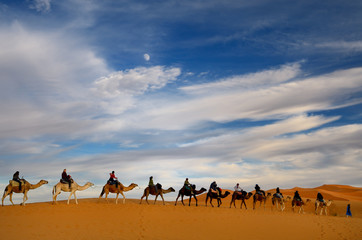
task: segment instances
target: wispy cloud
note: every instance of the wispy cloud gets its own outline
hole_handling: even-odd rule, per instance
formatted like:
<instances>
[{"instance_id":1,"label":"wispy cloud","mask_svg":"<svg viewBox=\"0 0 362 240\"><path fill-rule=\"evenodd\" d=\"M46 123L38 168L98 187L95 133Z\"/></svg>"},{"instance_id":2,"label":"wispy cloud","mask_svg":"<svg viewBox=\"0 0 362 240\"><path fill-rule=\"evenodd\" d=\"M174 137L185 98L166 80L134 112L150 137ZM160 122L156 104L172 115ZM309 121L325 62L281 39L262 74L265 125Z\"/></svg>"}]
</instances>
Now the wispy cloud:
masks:
<instances>
[{"instance_id":1,"label":"wispy cloud","mask_svg":"<svg viewBox=\"0 0 362 240\"><path fill-rule=\"evenodd\" d=\"M29 8L34 9L39 12L47 13L48 12L51 10L51 0L28 0L30 3Z\"/></svg>"}]
</instances>

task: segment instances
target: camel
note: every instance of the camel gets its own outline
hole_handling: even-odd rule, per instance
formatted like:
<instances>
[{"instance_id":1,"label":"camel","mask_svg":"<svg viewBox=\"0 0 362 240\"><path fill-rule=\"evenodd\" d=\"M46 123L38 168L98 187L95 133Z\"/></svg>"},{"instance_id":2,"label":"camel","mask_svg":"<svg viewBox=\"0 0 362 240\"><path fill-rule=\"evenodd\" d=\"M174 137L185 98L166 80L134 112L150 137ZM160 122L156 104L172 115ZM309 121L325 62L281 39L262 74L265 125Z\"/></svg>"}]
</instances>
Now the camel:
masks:
<instances>
[{"instance_id":1,"label":"camel","mask_svg":"<svg viewBox=\"0 0 362 240\"><path fill-rule=\"evenodd\" d=\"M288 201L288 197L285 201L284 198L281 196L276 195L278 194L273 194L272 201L272 206L276 205L277 210L279 205L280 205L280 209L282 212L285 208L285 202Z\"/></svg>"},{"instance_id":2,"label":"camel","mask_svg":"<svg viewBox=\"0 0 362 240\"><path fill-rule=\"evenodd\" d=\"M321 216L323 212L323 208L325 211L325 215L327 215L327 208L332 204L332 200L328 200L328 202L322 202L317 199L315 203L315 214L317 214L318 207L319 208L321 209L320 214Z\"/></svg>"},{"instance_id":3,"label":"camel","mask_svg":"<svg viewBox=\"0 0 362 240\"><path fill-rule=\"evenodd\" d=\"M68 183L64 183L58 182L53 188L52 195L53 193L53 204L56 204L56 200L57 196L62 192L60 191L66 192L70 192L70 194L68 198L67 204L69 204L71 196L74 195L74 198L77 205L78 203L75 191L82 191L87 189L90 187L94 186L94 184L90 182L87 182L85 185L81 186L76 183L77 182L72 182L71 187L70 189Z\"/></svg>"},{"instance_id":4,"label":"camel","mask_svg":"<svg viewBox=\"0 0 362 240\"><path fill-rule=\"evenodd\" d=\"M267 193L267 194L265 197L263 194L256 192L253 197L253 209L255 209L256 202L259 201L260 201L260 205L261 207L261 203L264 202L264 208L265 210L265 205L268 198L271 197L271 193Z\"/></svg>"},{"instance_id":5,"label":"camel","mask_svg":"<svg viewBox=\"0 0 362 240\"><path fill-rule=\"evenodd\" d=\"M294 199L293 198L291 205L292 203L292 209L294 213L294 209L297 205L297 207L300 207L299 212L300 214L301 210L303 214L304 213L304 209L303 206L308 204L308 203L312 201L309 199L307 199L305 203L303 200L301 201Z\"/></svg>"},{"instance_id":6,"label":"camel","mask_svg":"<svg viewBox=\"0 0 362 240\"><path fill-rule=\"evenodd\" d=\"M29 200L27 194L29 190L35 189L45 184L48 184L48 181L44 180L40 180L37 184L31 184L24 179L21 179L22 183L22 188L20 192L19 187L19 183L18 183L15 181L11 180L9 181L9 185L6 186L2 199L2 206L4 206L4 200L8 194L9 196L11 204L14 205L13 201L12 200L12 194L15 193L22 193L24 194L23 201L20 205L25 206L25 201Z\"/></svg>"},{"instance_id":7,"label":"camel","mask_svg":"<svg viewBox=\"0 0 362 240\"><path fill-rule=\"evenodd\" d=\"M217 190L220 194L215 193L211 191L211 189L208 191L205 202L205 206L207 206L207 202L210 197L210 204L213 208L214 207L212 203L212 199L217 199L218 205L218 207L220 207L222 203L221 198L224 198L231 194L229 193L231 192L227 191L223 194L220 193L222 192L220 188L217 188Z\"/></svg>"},{"instance_id":8,"label":"camel","mask_svg":"<svg viewBox=\"0 0 362 240\"><path fill-rule=\"evenodd\" d=\"M244 203L246 210L247 208L245 201L246 200L250 198L253 194L254 193L249 192L248 194L246 191L242 191L241 194L240 194L236 192L233 193L231 202L230 203L230 209L232 205L232 203L234 203L234 207L236 208L235 201L238 200L242 200L240 207L241 210L242 208L243 203Z\"/></svg>"},{"instance_id":9,"label":"camel","mask_svg":"<svg viewBox=\"0 0 362 240\"><path fill-rule=\"evenodd\" d=\"M196 201L196 206L198 206L198 202L196 196L196 195L203 194L201 193L208 191L204 188L199 189L201 190L196 190L196 186L194 185L190 186L192 187L193 194L190 193L192 192L184 187L180 189L178 195L176 199L175 205L176 207L178 199L181 195L181 201L184 206L183 197L186 196L190 196L189 201L189 206L190 206L192 195Z\"/></svg>"},{"instance_id":10,"label":"camel","mask_svg":"<svg viewBox=\"0 0 362 240\"><path fill-rule=\"evenodd\" d=\"M116 203L117 205L119 193L120 194L123 196L123 205L125 202L125 197L123 193L131 190L138 186L137 184L133 183L132 183L127 187L126 187L121 183L119 181L118 186L118 188L116 188L116 185L111 185L107 183L103 188L99 198L100 199L103 195L105 192L105 198L108 203L108 194L111 193L116 193Z\"/></svg>"},{"instance_id":11,"label":"camel","mask_svg":"<svg viewBox=\"0 0 362 240\"><path fill-rule=\"evenodd\" d=\"M165 204L164 200L163 195L170 192L175 192L175 190L171 187L166 190L164 189L162 189L162 185L161 184L157 184L157 191L156 193L155 188L150 188L149 186L145 188L143 196L141 197L140 204L142 203L142 199L145 197L146 197L146 201L148 205L149 204L148 199L149 194L157 196L155 198L154 204L156 203L158 195L159 196L161 196L163 203L164 206Z\"/></svg>"}]
</instances>

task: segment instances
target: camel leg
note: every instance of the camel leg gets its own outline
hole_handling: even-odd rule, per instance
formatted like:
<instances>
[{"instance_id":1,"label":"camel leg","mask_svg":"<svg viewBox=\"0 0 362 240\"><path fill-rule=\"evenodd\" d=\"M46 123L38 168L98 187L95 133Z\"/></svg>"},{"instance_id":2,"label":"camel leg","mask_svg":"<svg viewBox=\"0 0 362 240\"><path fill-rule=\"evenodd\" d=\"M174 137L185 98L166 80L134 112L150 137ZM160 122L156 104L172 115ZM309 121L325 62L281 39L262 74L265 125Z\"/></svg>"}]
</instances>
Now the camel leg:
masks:
<instances>
[{"instance_id":1,"label":"camel leg","mask_svg":"<svg viewBox=\"0 0 362 240\"><path fill-rule=\"evenodd\" d=\"M207 194L205 202L205 206L207 207L207 203L209 196Z\"/></svg>"},{"instance_id":2,"label":"camel leg","mask_svg":"<svg viewBox=\"0 0 362 240\"><path fill-rule=\"evenodd\" d=\"M183 201L184 195L181 195L181 202L184 207L184 202Z\"/></svg>"},{"instance_id":3,"label":"camel leg","mask_svg":"<svg viewBox=\"0 0 362 240\"><path fill-rule=\"evenodd\" d=\"M2 199L2 206L4 206L4 199L5 199L8 194L9 196L9 193L5 191L4 192Z\"/></svg>"},{"instance_id":4,"label":"camel leg","mask_svg":"<svg viewBox=\"0 0 362 240\"><path fill-rule=\"evenodd\" d=\"M116 194L116 200L115 202L117 205L118 201L119 193Z\"/></svg>"},{"instance_id":5,"label":"camel leg","mask_svg":"<svg viewBox=\"0 0 362 240\"><path fill-rule=\"evenodd\" d=\"M196 195L195 194L193 195L196 202L196 206L198 206L198 201ZM191 197L190 200L191 202ZM189 205L190 207L190 202Z\"/></svg>"},{"instance_id":6,"label":"camel leg","mask_svg":"<svg viewBox=\"0 0 362 240\"><path fill-rule=\"evenodd\" d=\"M247 207L244 199L242 201L244 204L246 210L247 208Z\"/></svg>"},{"instance_id":7,"label":"camel leg","mask_svg":"<svg viewBox=\"0 0 362 240\"><path fill-rule=\"evenodd\" d=\"M180 192L177 197L175 203L175 207L177 204L178 199L180 196Z\"/></svg>"},{"instance_id":8,"label":"camel leg","mask_svg":"<svg viewBox=\"0 0 362 240\"><path fill-rule=\"evenodd\" d=\"M163 203L163 205L165 205L164 198L163 199L163 194L161 193L160 195L162 199Z\"/></svg>"},{"instance_id":9,"label":"camel leg","mask_svg":"<svg viewBox=\"0 0 362 240\"><path fill-rule=\"evenodd\" d=\"M126 201L125 194L124 196L123 192L120 192L123 197L123 204L125 204L125 199Z\"/></svg>"},{"instance_id":10,"label":"camel leg","mask_svg":"<svg viewBox=\"0 0 362 240\"><path fill-rule=\"evenodd\" d=\"M105 195L106 202L109 203L108 198L108 194L110 193L106 192Z\"/></svg>"},{"instance_id":11,"label":"camel leg","mask_svg":"<svg viewBox=\"0 0 362 240\"><path fill-rule=\"evenodd\" d=\"M76 204L78 204L77 197L76 196L76 192L74 190L74 196Z\"/></svg>"},{"instance_id":12,"label":"camel leg","mask_svg":"<svg viewBox=\"0 0 362 240\"><path fill-rule=\"evenodd\" d=\"M25 206L25 202L27 199L27 191L24 191L23 195L24 194L23 198L23 202L19 205Z\"/></svg>"},{"instance_id":13,"label":"camel leg","mask_svg":"<svg viewBox=\"0 0 362 240\"><path fill-rule=\"evenodd\" d=\"M155 204L157 200L158 196L158 195L157 193L155 199L154 204Z\"/></svg>"},{"instance_id":14,"label":"camel leg","mask_svg":"<svg viewBox=\"0 0 362 240\"><path fill-rule=\"evenodd\" d=\"M140 200L140 205L142 203L142 199L146 196L145 195L144 193Z\"/></svg>"},{"instance_id":15,"label":"camel leg","mask_svg":"<svg viewBox=\"0 0 362 240\"><path fill-rule=\"evenodd\" d=\"M148 199L148 195L146 195L146 199L145 199L147 203L148 204L149 204Z\"/></svg>"},{"instance_id":16,"label":"camel leg","mask_svg":"<svg viewBox=\"0 0 362 240\"><path fill-rule=\"evenodd\" d=\"M71 192L68 198L67 204L69 205L70 199L73 194L73 192Z\"/></svg>"},{"instance_id":17,"label":"camel leg","mask_svg":"<svg viewBox=\"0 0 362 240\"><path fill-rule=\"evenodd\" d=\"M212 203L212 197L210 197L210 204L213 208L214 207Z\"/></svg>"},{"instance_id":18,"label":"camel leg","mask_svg":"<svg viewBox=\"0 0 362 240\"><path fill-rule=\"evenodd\" d=\"M13 193L10 193L9 195L9 199L12 204L13 206L14 204L12 200L12 197Z\"/></svg>"}]
</instances>

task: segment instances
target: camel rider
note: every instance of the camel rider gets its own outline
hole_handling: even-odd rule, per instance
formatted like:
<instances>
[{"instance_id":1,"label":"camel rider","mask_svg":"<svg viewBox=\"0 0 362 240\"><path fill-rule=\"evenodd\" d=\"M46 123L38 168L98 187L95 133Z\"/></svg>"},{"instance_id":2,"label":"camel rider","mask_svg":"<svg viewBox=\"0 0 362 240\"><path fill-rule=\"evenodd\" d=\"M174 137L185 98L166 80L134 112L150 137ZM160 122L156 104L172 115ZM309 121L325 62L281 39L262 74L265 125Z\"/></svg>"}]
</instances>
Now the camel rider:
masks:
<instances>
[{"instance_id":1,"label":"camel rider","mask_svg":"<svg viewBox=\"0 0 362 240\"><path fill-rule=\"evenodd\" d=\"M113 171L110 173L110 177L108 181L110 185L114 184L114 183L116 184L116 188L118 188L118 179L115 175L115 171Z\"/></svg>"},{"instance_id":2,"label":"camel rider","mask_svg":"<svg viewBox=\"0 0 362 240\"><path fill-rule=\"evenodd\" d=\"M234 190L237 194L241 195L243 190L242 188L241 190L241 186L240 188L239 184L238 182L234 188Z\"/></svg>"},{"instance_id":3,"label":"camel rider","mask_svg":"<svg viewBox=\"0 0 362 240\"><path fill-rule=\"evenodd\" d=\"M187 177L184 183L184 187L186 190L190 190L190 194L193 194L193 190L191 184L189 182Z\"/></svg>"},{"instance_id":4,"label":"camel rider","mask_svg":"<svg viewBox=\"0 0 362 240\"><path fill-rule=\"evenodd\" d=\"M62 176L62 182L67 183L69 184L69 188L71 188L71 185L72 181L71 176L67 174L66 169L64 169L61 176Z\"/></svg>"},{"instance_id":5,"label":"camel rider","mask_svg":"<svg viewBox=\"0 0 362 240\"><path fill-rule=\"evenodd\" d=\"M283 198L283 196L281 192L280 191L279 187L277 187L276 190L275 196L279 198Z\"/></svg>"},{"instance_id":6,"label":"camel rider","mask_svg":"<svg viewBox=\"0 0 362 240\"><path fill-rule=\"evenodd\" d=\"M317 200L320 202L324 203L325 202L321 193L319 191L317 195Z\"/></svg>"},{"instance_id":7,"label":"camel rider","mask_svg":"<svg viewBox=\"0 0 362 240\"><path fill-rule=\"evenodd\" d=\"M148 185L150 189L155 189L155 193L157 193L157 187L158 186L154 185L153 178L153 176L150 176L149 180L149 184Z\"/></svg>"},{"instance_id":8,"label":"camel rider","mask_svg":"<svg viewBox=\"0 0 362 240\"><path fill-rule=\"evenodd\" d=\"M13 175L13 179L11 180L18 182L19 184L19 191L21 191L21 189L22 183L20 178L19 175L20 174L19 171L16 171Z\"/></svg>"},{"instance_id":9,"label":"camel rider","mask_svg":"<svg viewBox=\"0 0 362 240\"><path fill-rule=\"evenodd\" d=\"M294 195L293 200L299 201L303 201L302 200L300 196L298 191L295 191Z\"/></svg>"},{"instance_id":10,"label":"camel rider","mask_svg":"<svg viewBox=\"0 0 362 240\"><path fill-rule=\"evenodd\" d=\"M216 181L213 181L210 186L209 192L210 191L214 193L218 194L218 199L220 197L220 193L217 189L217 185Z\"/></svg>"},{"instance_id":11,"label":"camel rider","mask_svg":"<svg viewBox=\"0 0 362 240\"><path fill-rule=\"evenodd\" d=\"M258 184L256 184L255 187L256 193L264 195L265 198L265 191L261 190Z\"/></svg>"}]
</instances>

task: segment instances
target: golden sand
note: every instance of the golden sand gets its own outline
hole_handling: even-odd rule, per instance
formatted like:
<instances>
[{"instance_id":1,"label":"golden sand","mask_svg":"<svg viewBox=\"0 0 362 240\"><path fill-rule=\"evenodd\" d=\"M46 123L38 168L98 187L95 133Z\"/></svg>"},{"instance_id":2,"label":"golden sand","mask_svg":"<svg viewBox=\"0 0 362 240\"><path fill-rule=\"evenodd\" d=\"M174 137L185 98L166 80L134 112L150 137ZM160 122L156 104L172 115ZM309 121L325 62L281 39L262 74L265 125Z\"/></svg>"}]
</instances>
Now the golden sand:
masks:
<instances>
[{"instance_id":1,"label":"golden sand","mask_svg":"<svg viewBox=\"0 0 362 240\"><path fill-rule=\"evenodd\" d=\"M258 204L256 209L252 210L252 199L247 200L248 210L240 209L240 201L237 201L237 208L229 208L231 197L223 199L223 205L219 208L205 207L204 196L199 196L199 207L195 206L193 201L191 207L179 204L175 207L173 202L167 202L165 206L160 202L148 205L144 201L141 206L138 200L127 199L125 204L120 203L116 205L113 199L109 199L109 204L103 199L80 199L78 205L74 204L74 199L69 206L65 201L60 201L56 206L49 203L33 203L24 207L18 206L8 206L0 207L0 239L88 239L226 239L351 239L355 240L362 239L362 200L359 196L360 191L356 191L353 195L350 191L329 189L314 189L323 193L330 192L329 198L344 198L352 195L352 201L335 200L329 210L329 216L314 215L314 201L305 207L306 214L293 213L289 201L284 212L272 208L270 199L264 208ZM347 203L351 204L353 218L346 218L345 214ZM312 190L308 189L306 191L300 190L302 196ZM150 204L154 198L150 197Z\"/></svg>"}]
</instances>

